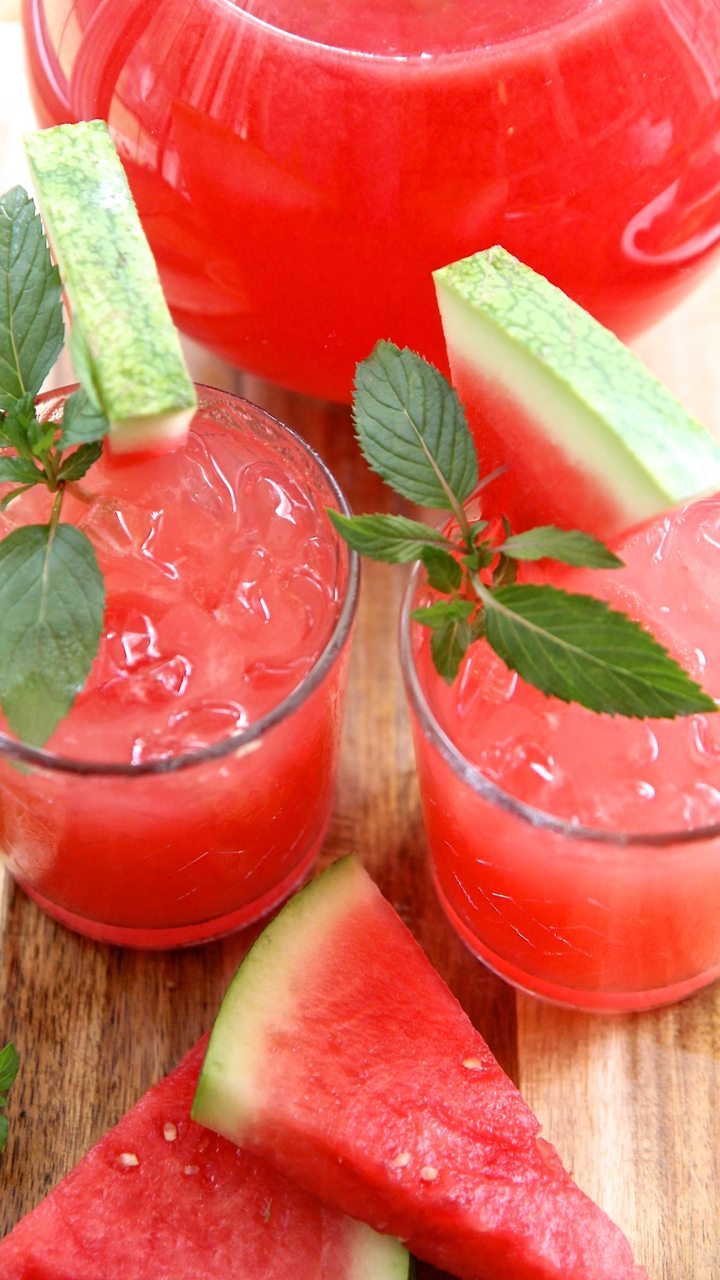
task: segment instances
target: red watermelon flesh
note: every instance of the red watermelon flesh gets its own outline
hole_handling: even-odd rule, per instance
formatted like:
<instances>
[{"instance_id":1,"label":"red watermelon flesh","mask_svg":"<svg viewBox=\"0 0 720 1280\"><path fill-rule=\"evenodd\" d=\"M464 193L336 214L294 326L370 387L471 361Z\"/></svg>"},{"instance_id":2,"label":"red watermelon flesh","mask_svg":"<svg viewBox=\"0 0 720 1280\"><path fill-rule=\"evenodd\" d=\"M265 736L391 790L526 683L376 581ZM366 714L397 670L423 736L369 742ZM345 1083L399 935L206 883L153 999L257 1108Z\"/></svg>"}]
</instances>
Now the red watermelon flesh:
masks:
<instances>
[{"instance_id":1,"label":"red watermelon flesh","mask_svg":"<svg viewBox=\"0 0 720 1280\"><path fill-rule=\"evenodd\" d=\"M458 354L451 353L452 381L466 413L477 447L481 472L483 476L499 471L483 493L483 513L505 515L515 532L547 524L581 529L601 538L616 536L642 517L626 505L610 485L538 431L532 413L514 398L500 382L485 375Z\"/></svg>"},{"instance_id":2,"label":"red watermelon flesh","mask_svg":"<svg viewBox=\"0 0 720 1280\"><path fill-rule=\"evenodd\" d=\"M257 1152L327 1203L403 1239L414 1254L467 1280L643 1280L624 1235L571 1180L554 1149L540 1137L538 1122L411 935L359 864L350 859L337 863L292 900L259 937L229 989L211 1037L193 1109L197 1119Z\"/></svg>"},{"instance_id":3,"label":"red watermelon flesh","mask_svg":"<svg viewBox=\"0 0 720 1280\"><path fill-rule=\"evenodd\" d=\"M190 1121L190 1108L205 1045L203 1040L188 1054L177 1069L149 1091L40 1204L23 1219L0 1244L1 1280L281 1280L377 1280L400 1280L407 1276L408 1256L394 1241L378 1241L377 1236L298 1189L264 1162Z\"/></svg>"}]
</instances>

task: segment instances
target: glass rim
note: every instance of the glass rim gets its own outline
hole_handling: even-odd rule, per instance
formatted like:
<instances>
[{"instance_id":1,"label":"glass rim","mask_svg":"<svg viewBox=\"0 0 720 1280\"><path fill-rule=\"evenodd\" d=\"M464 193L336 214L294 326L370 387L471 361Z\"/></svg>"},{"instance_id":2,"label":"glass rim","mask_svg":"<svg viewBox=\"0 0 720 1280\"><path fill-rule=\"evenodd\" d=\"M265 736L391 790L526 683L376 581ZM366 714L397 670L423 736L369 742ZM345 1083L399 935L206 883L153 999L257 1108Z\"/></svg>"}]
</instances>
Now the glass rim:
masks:
<instances>
[{"instance_id":1,"label":"glass rim","mask_svg":"<svg viewBox=\"0 0 720 1280\"><path fill-rule=\"evenodd\" d=\"M589 826L561 817L519 799L486 776L478 765L469 760L444 730L434 713L426 696L415 663L411 637L413 625L410 612L423 566L419 562L411 572L403 594L399 623L399 647L401 668L407 696L425 737L436 749L455 775L485 801L517 818L531 828L548 831L571 840L623 848L638 846L662 848L689 845L720 837L720 823L688 828L650 832L618 830Z\"/></svg>"},{"instance_id":2,"label":"glass rim","mask_svg":"<svg viewBox=\"0 0 720 1280\"><path fill-rule=\"evenodd\" d=\"M349 635L356 611L359 587L359 556L345 543L348 557L347 579L341 605L332 631L311 669L283 699L252 724L202 748L160 759L140 762L97 761L62 755L33 746L0 732L0 758L54 772L83 776L121 777L127 779L173 773L231 755L249 752L270 731L299 709L322 682L342 651ZM323 459L301 435L264 408L237 394L195 382L199 397L199 408L203 393L241 406L260 416L301 448L324 479L342 514L350 515L351 511L342 489ZM37 398L41 402L65 396L77 388L70 384L44 393Z\"/></svg>"}]
</instances>

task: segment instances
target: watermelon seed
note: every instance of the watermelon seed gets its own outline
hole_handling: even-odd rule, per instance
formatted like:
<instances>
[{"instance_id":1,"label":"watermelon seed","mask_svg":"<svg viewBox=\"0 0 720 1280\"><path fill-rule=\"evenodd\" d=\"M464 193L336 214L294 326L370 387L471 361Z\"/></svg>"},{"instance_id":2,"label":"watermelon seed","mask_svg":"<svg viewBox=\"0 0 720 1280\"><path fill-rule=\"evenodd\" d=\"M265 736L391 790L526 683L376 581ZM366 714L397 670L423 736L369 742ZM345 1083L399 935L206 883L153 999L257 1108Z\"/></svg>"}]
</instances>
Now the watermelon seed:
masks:
<instances>
[{"instance_id":1,"label":"watermelon seed","mask_svg":"<svg viewBox=\"0 0 720 1280\"><path fill-rule=\"evenodd\" d=\"M439 1171L434 1166L424 1166L420 1172L421 1179L426 1182L433 1182L439 1177Z\"/></svg>"},{"instance_id":2,"label":"watermelon seed","mask_svg":"<svg viewBox=\"0 0 720 1280\"><path fill-rule=\"evenodd\" d=\"M409 1152L406 1151L399 1153L391 1163L391 1167L394 1168L399 1169L407 1167L410 1163L411 1157Z\"/></svg>"},{"instance_id":3,"label":"watermelon seed","mask_svg":"<svg viewBox=\"0 0 720 1280\"><path fill-rule=\"evenodd\" d=\"M173 1142L177 1139L177 1128L175 1124L168 1122L163 1126L163 1135L166 1141Z\"/></svg>"},{"instance_id":4,"label":"watermelon seed","mask_svg":"<svg viewBox=\"0 0 720 1280\"><path fill-rule=\"evenodd\" d=\"M199 1166L190 1164L192 1165L186 1165L183 1171L185 1175L193 1175L199 1173Z\"/></svg>"},{"instance_id":5,"label":"watermelon seed","mask_svg":"<svg viewBox=\"0 0 720 1280\"><path fill-rule=\"evenodd\" d=\"M118 1160L123 1167L134 1167L139 1165L139 1159L136 1154L128 1152L124 1152L119 1155Z\"/></svg>"},{"instance_id":6,"label":"watermelon seed","mask_svg":"<svg viewBox=\"0 0 720 1280\"><path fill-rule=\"evenodd\" d=\"M475 1057L468 1057L462 1061L462 1066L469 1070L483 1070L483 1064L481 1060Z\"/></svg>"}]
</instances>

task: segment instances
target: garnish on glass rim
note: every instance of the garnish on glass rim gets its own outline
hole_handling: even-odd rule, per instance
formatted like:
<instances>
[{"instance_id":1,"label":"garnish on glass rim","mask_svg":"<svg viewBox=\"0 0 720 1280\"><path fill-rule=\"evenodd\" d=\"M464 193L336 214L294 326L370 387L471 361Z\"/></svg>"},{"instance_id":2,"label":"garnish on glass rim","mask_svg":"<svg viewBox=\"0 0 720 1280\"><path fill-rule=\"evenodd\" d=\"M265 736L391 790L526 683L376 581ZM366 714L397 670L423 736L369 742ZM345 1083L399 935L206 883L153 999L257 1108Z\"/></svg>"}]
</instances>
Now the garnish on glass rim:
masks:
<instances>
[{"instance_id":1,"label":"garnish on glass rim","mask_svg":"<svg viewBox=\"0 0 720 1280\"><path fill-rule=\"evenodd\" d=\"M7 1104L7 1095L16 1078L19 1067L19 1057L13 1044L8 1042L0 1052L0 1113L4 1110ZM0 1114L0 1149L1 1153L6 1144L8 1135L8 1123L6 1115Z\"/></svg>"},{"instance_id":2,"label":"garnish on glass rim","mask_svg":"<svg viewBox=\"0 0 720 1280\"><path fill-rule=\"evenodd\" d=\"M11 731L28 744L39 747L47 741L85 683L101 640L105 597L104 585L92 544L83 531L61 521L64 494L100 456L103 438L111 429L113 450L126 452L148 447L167 449L182 443L195 405L195 394L144 233L118 156L104 122L82 122L35 133L24 141L57 255L66 270L65 285L73 318L71 348L81 388L67 399L60 422L39 421L34 400L62 348L64 336L60 275L53 263L34 202L20 186L0 198L0 276L6 284L0 296L0 482L12 485L0 503L0 510L39 484L53 494L48 522L19 526L0 541L0 705Z\"/></svg>"},{"instance_id":3,"label":"garnish on glass rim","mask_svg":"<svg viewBox=\"0 0 720 1280\"><path fill-rule=\"evenodd\" d=\"M184 443L198 402L177 333L165 299L157 268L112 137L105 121L93 120L58 126L27 135L23 142L45 228L60 273L72 320L70 347L76 373L93 403L108 418L110 452L169 451Z\"/></svg>"},{"instance_id":4,"label":"garnish on glass rim","mask_svg":"<svg viewBox=\"0 0 720 1280\"><path fill-rule=\"evenodd\" d=\"M549 559L573 566L608 569L621 567L622 561L597 538L579 531L543 526L514 535L505 520L502 534L494 537L487 521L470 519L464 505L491 477L479 478L476 449L456 393L439 371L413 352L382 341L357 369L353 411L358 441L368 463L402 498L452 515L451 527L443 531L408 517L380 514L347 517L330 511L334 526L358 553L393 564L422 560L430 587L440 598L413 611L414 620L431 630L430 646L435 669L451 684L469 647L483 637L508 666L547 695L613 715L659 718L718 710L715 702L640 624L594 596L573 594L549 585L515 582L518 562Z\"/></svg>"}]
</instances>

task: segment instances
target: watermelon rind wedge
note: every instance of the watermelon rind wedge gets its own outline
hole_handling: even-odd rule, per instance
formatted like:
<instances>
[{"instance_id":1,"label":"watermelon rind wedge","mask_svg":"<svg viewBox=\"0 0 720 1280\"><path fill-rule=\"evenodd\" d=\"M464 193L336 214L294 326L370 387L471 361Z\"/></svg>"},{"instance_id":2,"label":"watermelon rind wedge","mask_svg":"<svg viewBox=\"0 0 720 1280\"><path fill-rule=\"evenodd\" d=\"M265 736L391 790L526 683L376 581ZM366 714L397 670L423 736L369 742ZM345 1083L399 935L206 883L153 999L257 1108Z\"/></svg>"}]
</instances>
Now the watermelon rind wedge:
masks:
<instances>
[{"instance_id":1,"label":"watermelon rind wedge","mask_svg":"<svg viewBox=\"0 0 720 1280\"><path fill-rule=\"evenodd\" d=\"M106 124L100 120L54 127L25 136L24 145L46 233L59 268L71 318L71 350L76 371L99 408L104 411L110 422L109 442L113 452L165 451L183 444L196 406L196 394L162 289L157 268L138 215L120 159Z\"/></svg>"},{"instance_id":2,"label":"watermelon rind wedge","mask_svg":"<svg viewBox=\"0 0 720 1280\"><path fill-rule=\"evenodd\" d=\"M189 1110L206 1042L201 1040L172 1073L150 1089L35 1209L26 1215L0 1244L1 1280L232 1280L408 1280L412 1261L400 1243L322 1205L266 1163L192 1123Z\"/></svg>"},{"instance_id":3,"label":"watermelon rind wedge","mask_svg":"<svg viewBox=\"0 0 720 1280\"><path fill-rule=\"evenodd\" d=\"M193 1106L194 1119L257 1153L332 1207L402 1239L414 1255L468 1280L644 1280L623 1234L571 1179L553 1148L540 1137L538 1122L407 929L358 862L351 857L333 865L291 900L258 938L229 987L212 1031Z\"/></svg>"},{"instance_id":4,"label":"watermelon rind wedge","mask_svg":"<svg viewBox=\"0 0 720 1280\"><path fill-rule=\"evenodd\" d=\"M486 490L488 507L501 507L516 529L552 523L610 537L698 495L720 490L720 444L672 395L632 351L558 288L497 245L436 270L433 275L453 380L477 443L483 474L503 466L506 473Z\"/></svg>"}]
</instances>

